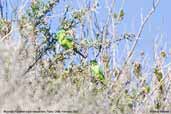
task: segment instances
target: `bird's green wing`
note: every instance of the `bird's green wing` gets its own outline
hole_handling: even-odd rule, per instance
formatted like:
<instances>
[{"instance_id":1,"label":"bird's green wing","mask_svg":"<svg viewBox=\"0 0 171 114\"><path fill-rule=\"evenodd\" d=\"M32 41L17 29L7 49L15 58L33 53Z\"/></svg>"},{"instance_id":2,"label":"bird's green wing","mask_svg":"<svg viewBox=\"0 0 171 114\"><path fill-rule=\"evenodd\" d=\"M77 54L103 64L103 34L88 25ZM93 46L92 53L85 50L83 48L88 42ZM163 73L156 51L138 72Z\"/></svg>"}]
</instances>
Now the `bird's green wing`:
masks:
<instances>
[{"instance_id":1,"label":"bird's green wing","mask_svg":"<svg viewBox=\"0 0 171 114\"><path fill-rule=\"evenodd\" d=\"M73 42L73 38L71 36L67 35L66 37L65 35L65 39L66 39L71 42Z\"/></svg>"},{"instance_id":2,"label":"bird's green wing","mask_svg":"<svg viewBox=\"0 0 171 114\"><path fill-rule=\"evenodd\" d=\"M99 78L100 80L104 80L105 79L103 71L100 69L99 70Z\"/></svg>"},{"instance_id":3,"label":"bird's green wing","mask_svg":"<svg viewBox=\"0 0 171 114\"><path fill-rule=\"evenodd\" d=\"M70 39L64 38L66 39L62 40L61 45L66 49L70 49L74 47L74 42Z\"/></svg>"}]
</instances>

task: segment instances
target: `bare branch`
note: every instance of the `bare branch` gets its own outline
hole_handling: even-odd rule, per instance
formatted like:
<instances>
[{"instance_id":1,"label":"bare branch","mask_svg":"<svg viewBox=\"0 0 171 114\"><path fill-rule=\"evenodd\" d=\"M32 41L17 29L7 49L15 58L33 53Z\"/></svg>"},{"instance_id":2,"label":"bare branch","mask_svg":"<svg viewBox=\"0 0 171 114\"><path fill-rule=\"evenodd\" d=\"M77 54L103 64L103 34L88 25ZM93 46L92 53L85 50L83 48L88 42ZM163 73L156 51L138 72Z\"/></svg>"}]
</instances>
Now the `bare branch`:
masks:
<instances>
[{"instance_id":1,"label":"bare branch","mask_svg":"<svg viewBox=\"0 0 171 114\"><path fill-rule=\"evenodd\" d=\"M156 3L152 3L154 4L152 8L146 16L143 21L136 36L135 40L131 49L129 52L127 57L125 61L122 69L124 69L124 68L127 64L132 56L137 45L140 37L143 31L145 25L148 21L152 15L155 11L157 7L159 4L160 0L157 0ZM121 73L122 75L122 70L121 70L117 77L117 79L120 75Z\"/></svg>"}]
</instances>

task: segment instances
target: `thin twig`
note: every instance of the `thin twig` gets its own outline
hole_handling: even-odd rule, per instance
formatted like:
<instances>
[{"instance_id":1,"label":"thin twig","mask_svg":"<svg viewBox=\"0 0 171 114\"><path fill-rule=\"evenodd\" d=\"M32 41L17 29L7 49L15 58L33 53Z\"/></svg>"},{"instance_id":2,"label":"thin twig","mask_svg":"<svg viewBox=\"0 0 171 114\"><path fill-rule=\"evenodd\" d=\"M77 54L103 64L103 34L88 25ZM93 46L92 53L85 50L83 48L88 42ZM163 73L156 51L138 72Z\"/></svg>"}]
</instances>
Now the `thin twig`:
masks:
<instances>
[{"instance_id":1,"label":"thin twig","mask_svg":"<svg viewBox=\"0 0 171 114\"><path fill-rule=\"evenodd\" d=\"M13 30L11 28L11 31L7 34L1 38L0 42L4 41L6 38L12 34Z\"/></svg>"}]
</instances>

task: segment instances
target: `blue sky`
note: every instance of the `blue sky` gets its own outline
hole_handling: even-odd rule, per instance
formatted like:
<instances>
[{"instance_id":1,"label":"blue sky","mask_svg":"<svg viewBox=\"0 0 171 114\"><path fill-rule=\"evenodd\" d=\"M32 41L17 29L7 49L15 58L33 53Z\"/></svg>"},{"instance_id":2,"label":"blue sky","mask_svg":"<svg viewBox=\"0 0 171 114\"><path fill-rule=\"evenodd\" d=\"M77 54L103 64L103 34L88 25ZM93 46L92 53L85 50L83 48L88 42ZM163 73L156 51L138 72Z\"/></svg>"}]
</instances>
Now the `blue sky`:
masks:
<instances>
[{"instance_id":1,"label":"blue sky","mask_svg":"<svg viewBox=\"0 0 171 114\"><path fill-rule=\"evenodd\" d=\"M143 31L140 39L138 44L136 48L136 52L135 54L136 58L141 53L139 52L144 51L147 56L150 60L149 61L153 60L154 50L153 52L154 45L154 43L158 38L159 48L160 46L159 50L163 50L162 49L166 50L167 53L170 53L171 47L171 28L170 30L171 22L171 13L168 12L171 11L171 6L170 8L171 1L169 0L160 0L160 3L155 12L150 18L146 24ZM124 20L123 21L118 27L118 31L122 33L125 32L130 32L137 33L139 29L141 22L141 14L145 17L151 9L153 4L153 0L125 0L125 2L126 3L122 4L122 0L116 0L115 11L119 11L120 7L123 7L125 14ZM106 17L105 16L105 9L104 10L102 7L101 12L104 12L99 14L101 15L100 18ZM105 0L101 0L101 4L105 4ZM167 59L167 63L169 61L171 57ZM110 1L112 0L107 0Z\"/></svg>"},{"instance_id":2,"label":"blue sky","mask_svg":"<svg viewBox=\"0 0 171 114\"><path fill-rule=\"evenodd\" d=\"M161 0L159 5L155 12L152 16L148 22L145 27L140 41L137 47L137 49L144 50L149 55L152 53L154 41L157 35L162 35L163 37L163 41L164 43L161 42L161 46L162 45L165 43L167 43L167 50L168 52L170 48L171 50L171 31L170 27L171 23L171 13L169 13L169 10L171 10L170 6L171 2L170 0ZM152 6L152 0L126 0L124 7L125 13L126 13L124 21L121 29L127 31L137 31L139 27L141 22L140 15L141 13L145 16L151 8Z\"/></svg>"},{"instance_id":3,"label":"blue sky","mask_svg":"<svg viewBox=\"0 0 171 114\"><path fill-rule=\"evenodd\" d=\"M155 13L151 16L149 21L148 22L145 26L144 30L141 36L141 39L138 44L136 50L140 50L145 51L145 53L149 56L151 56L153 53L153 49L154 41L156 37L161 37L161 38L163 42L160 41L160 45L169 52L169 51L171 48L171 31L169 27L170 27L171 23L171 13L168 11L171 11L170 4L171 4L171 0L161 0L159 5L157 8ZM138 30L141 22L141 18L140 14L142 13L144 17L152 7L152 1L154 0L125 0L125 4L123 6L125 14L124 20L123 21L118 27L118 31L123 32L132 32L136 33ZM81 1L79 0L72 0L76 2L66 1L73 5L71 6L80 7L77 5L81 4ZM122 4L122 0L116 0L116 6L115 10L118 11ZM17 6L17 4L23 5L22 4L21 0L11 0L13 5L13 6ZM101 8L103 9L99 10L103 13L100 13L100 18L103 17L105 18L105 9ZM58 8L56 12L60 13L60 12L64 10ZM101 5L105 4L105 0L99 0L101 1ZM54 23L53 23L53 25L58 25ZM163 46L166 44L167 44L167 46ZM81 0L84 1L88 1L86 0ZM112 0L108 0L108 2L110 1ZM4 1L6 0L1 0ZM79 1L80 3L77 2ZM61 4L64 5L66 4Z\"/></svg>"}]
</instances>

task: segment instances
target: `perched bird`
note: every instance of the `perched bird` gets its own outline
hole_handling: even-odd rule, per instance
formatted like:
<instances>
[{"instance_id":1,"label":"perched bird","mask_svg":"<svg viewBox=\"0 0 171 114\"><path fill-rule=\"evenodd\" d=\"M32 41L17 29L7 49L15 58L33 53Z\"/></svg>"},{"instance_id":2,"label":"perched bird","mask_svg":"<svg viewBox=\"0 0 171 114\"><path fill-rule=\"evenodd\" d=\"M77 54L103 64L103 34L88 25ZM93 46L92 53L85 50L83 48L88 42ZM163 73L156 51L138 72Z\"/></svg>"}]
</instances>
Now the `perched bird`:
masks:
<instances>
[{"instance_id":1,"label":"perched bird","mask_svg":"<svg viewBox=\"0 0 171 114\"><path fill-rule=\"evenodd\" d=\"M104 74L102 70L98 64L96 60L92 60L91 62L90 60L91 70L93 74L93 75L96 79L102 81L103 83L105 79Z\"/></svg>"},{"instance_id":2,"label":"perched bird","mask_svg":"<svg viewBox=\"0 0 171 114\"><path fill-rule=\"evenodd\" d=\"M56 38L58 42L64 49L68 50L69 49L73 49L74 51L75 52L82 56L84 58L86 58L86 56L85 56L79 51L78 50L75 45L75 41L74 43L73 38L70 34L69 31L67 31L63 29L61 30L60 31L56 33Z\"/></svg>"}]
</instances>

